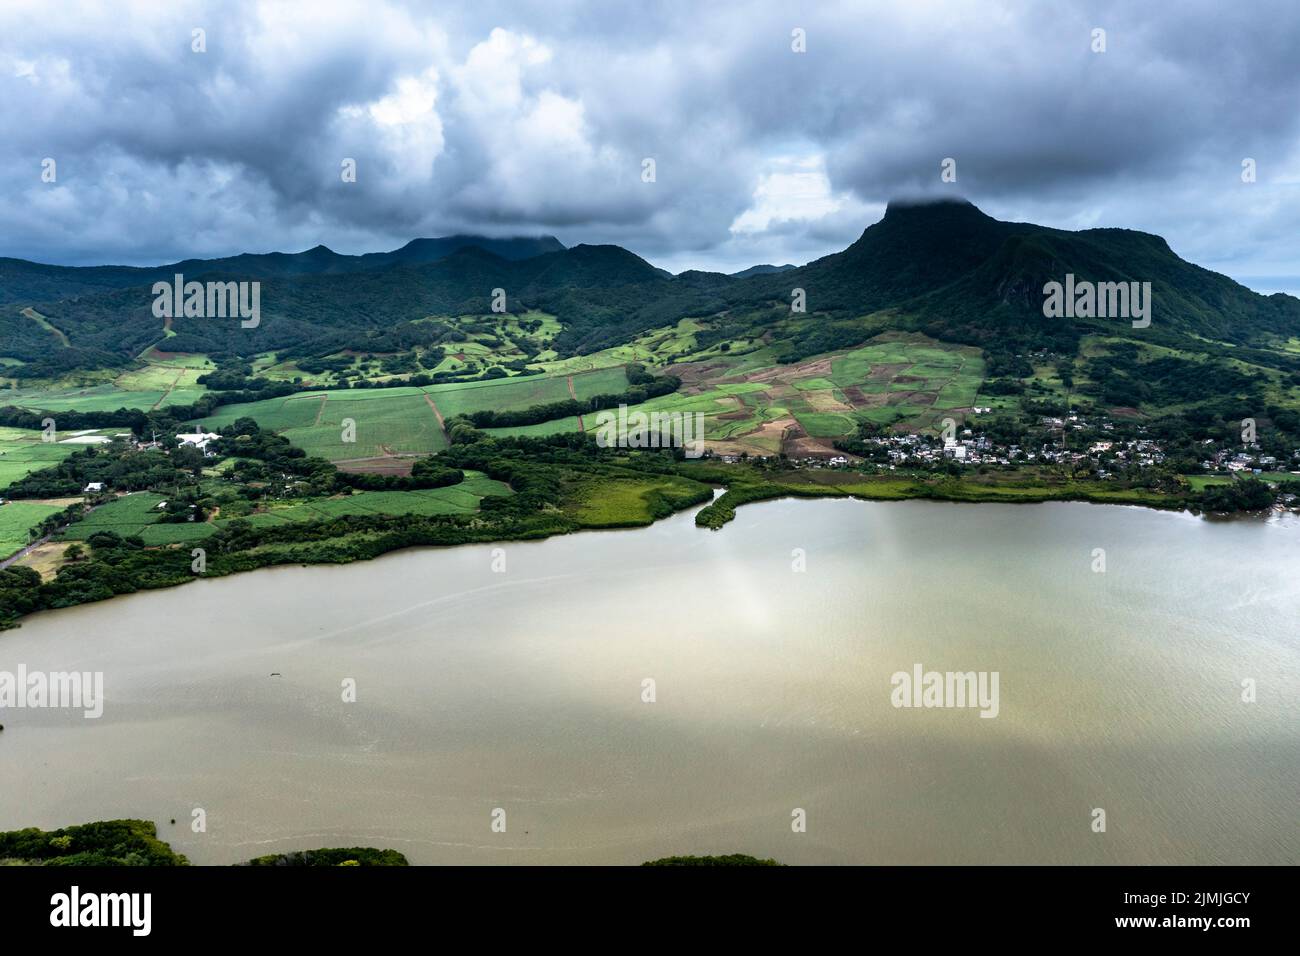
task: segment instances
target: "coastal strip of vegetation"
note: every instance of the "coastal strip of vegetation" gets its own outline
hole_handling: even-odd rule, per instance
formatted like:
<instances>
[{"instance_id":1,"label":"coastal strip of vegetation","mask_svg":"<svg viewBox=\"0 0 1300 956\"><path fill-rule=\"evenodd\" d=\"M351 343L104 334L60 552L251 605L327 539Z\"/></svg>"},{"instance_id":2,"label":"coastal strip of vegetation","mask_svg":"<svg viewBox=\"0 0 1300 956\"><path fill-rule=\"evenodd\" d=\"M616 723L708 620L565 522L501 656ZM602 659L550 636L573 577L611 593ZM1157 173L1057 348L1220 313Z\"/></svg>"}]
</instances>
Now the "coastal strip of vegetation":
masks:
<instances>
[{"instance_id":1,"label":"coastal strip of vegetation","mask_svg":"<svg viewBox=\"0 0 1300 956\"><path fill-rule=\"evenodd\" d=\"M94 822L48 831L32 828L0 833L0 865L85 867L90 866L127 866L166 867L191 865L186 857L173 851L169 844L158 837L156 824L135 818ZM367 847L326 848L262 856L238 865L251 866L408 866L408 861L399 851Z\"/></svg>"},{"instance_id":2,"label":"coastal strip of vegetation","mask_svg":"<svg viewBox=\"0 0 1300 956\"><path fill-rule=\"evenodd\" d=\"M449 448L414 461L408 474L353 473L308 453L245 416L209 435L174 434L193 410L170 408L146 412L88 413L85 426L126 414L129 430L10 482L0 497L45 503L27 537L58 552L44 574L21 562L0 568L0 629L13 626L26 614L275 565L349 563L407 547L532 540L589 529L641 527L692 506L703 505L695 520L700 527L720 529L742 504L784 497L855 497L874 500L924 499L969 502L1081 501L1215 512L1265 510L1279 494L1265 481L1254 477L1189 479L1181 474L1187 454L1122 468L1108 463L1104 472L1091 461L1043 460L1032 464L960 466L918 438L902 452L865 425L837 464L772 457L731 460L686 458L682 450L601 448L591 433L569 432L531 437L489 433L464 414L447 421ZM629 365L632 389L676 390L678 382ZM30 427L32 413L0 408L0 421L15 427ZM549 416L554 409L543 406L523 417Z\"/></svg>"},{"instance_id":3,"label":"coastal strip of vegetation","mask_svg":"<svg viewBox=\"0 0 1300 956\"><path fill-rule=\"evenodd\" d=\"M774 859L761 859L745 854L728 854L708 856L673 856L645 862L641 866L658 867L753 867L757 866L768 867L785 866Z\"/></svg>"},{"instance_id":4,"label":"coastal strip of vegetation","mask_svg":"<svg viewBox=\"0 0 1300 956\"><path fill-rule=\"evenodd\" d=\"M169 844L158 837L156 824L135 818L94 822L47 831L35 827L0 833L0 865L81 867L90 866L120 866L171 867L192 865L186 857L173 851ZM345 847L294 851L257 857L236 866L263 867L410 866L407 858L397 850L369 847ZM705 856L672 856L645 862L642 866L782 866L775 859L759 859L743 853Z\"/></svg>"},{"instance_id":5,"label":"coastal strip of vegetation","mask_svg":"<svg viewBox=\"0 0 1300 956\"><path fill-rule=\"evenodd\" d=\"M1019 502L1068 500L1140 505L1165 509L1200 508L1211 498L1228 510L1271 505L1274 492L1255 478L1197 489L1173 479L1153 486L1077 479L1048 469L963 475L794 467L778 461L723 463L713 459L687 460L680 450L634 451L600 448L591 435L569 433L539 438L490 436L464 421L453 428L450 449L418 461L409 476L351 475L243 418L223 430L205 453L189 447L141 449L120 441L88 448L12 484L5 493L16 498L73 494L93 484L154 495L90 498L90 510L77 503L44 520L32 533L71 541L55 574L47 579L30 566L0 568L0 628L13 626L26 614L275 565L349 563L404 548L538 539L587 529L641 527L689 507L704 504L695 521L700 527L721 528L742 504L788 496ZM429 506L420 489L445 489L471 504ZM106 516L131 504L137 524L113 524ZM359 506L366 495L376 496L375 510ZM280 507L294 501L314 503L296 510ZM718 486L726 492L708 504Z\"/></svg>"},{"instance_id":6,"label":"coastal strip of vegetation","mask_svg":"<svg viewBox=\"0 0 1300 956\"><path fill-rule=\"evenodd\" d=\"M956 477L944 474L895 474L875 476L829 469L810 473L805 471L731 477L726 492L696 514L696 525L717 530L734 518L737 508L744 504L787 497L810 498L849 497L871 500L897 500L920 499L960 502L1038 503L1052 501L1076 501L1103 504L1127 504L1165 510L1192 510L1220 513L1268 509L1276 496L1264 481L1248 478L1229 485L1208 486L1199 493L1188 486L1173 490L1117 485L1112 482L1055 477L1043 473Z\"/></svg>"},{"instance_id":7,"label":"coastal strip of vegetation","mask_svg":"<svg viewBox=\"0 0 1300 956\"><path fill-rule=\"evenodd\" d=\"M211 455L188 447L138 449L122 441L90 447L12 484L6 493L15 497L48 497L103 484L89 499L107 504L83 516L81 504L68 508L65 527L48 519L41 531L75 541L55 575L47 580L29 566L0 568L0 629L31 612L77 605L134 592L281 564L349 563L403 548L535 539L586 529L642 526L713 497L710 485L678 474L673 457L598 449L593 438L575 433L538 439L489 437L467 425L455 430L460 440L447 451L418 461L409 477L352 476L261 429L250 419L239 419L208 447ZM403 484L396 493L357 489L358 478ZM461 497L430 501L428 487ZM351 504L371 501L366 494L379 498L373 509Z\"/></svg>"}]
</instances>

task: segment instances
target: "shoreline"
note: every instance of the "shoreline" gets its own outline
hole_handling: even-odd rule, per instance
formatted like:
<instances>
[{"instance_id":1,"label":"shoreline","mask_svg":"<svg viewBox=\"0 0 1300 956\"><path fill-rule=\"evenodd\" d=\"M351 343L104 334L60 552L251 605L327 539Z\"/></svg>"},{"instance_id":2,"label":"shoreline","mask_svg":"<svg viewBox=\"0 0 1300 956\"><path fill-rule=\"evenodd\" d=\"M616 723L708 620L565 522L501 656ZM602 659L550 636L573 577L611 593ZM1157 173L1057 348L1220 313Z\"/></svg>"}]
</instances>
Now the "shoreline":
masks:
<instances>
[{"instance_id":1,"label":"shoreline","mask_svg":"<svg viewBox=\"0 0 1300 956\"><path fill-rule=\"evenodd\" d=\"M512 537L496 537L450 543L405 543L367 555L359 555L347 560L304 561L299 558L225 570L212 570L187 580L113 595L107 598L55 608L46 608L18 617L11 629L17 629L26 621L62 611L104 603L146 592L168 590L204 579L223 579L273 569L340 567L377 560L409 551L456 549L518 543L540 543L557 538L589 533L639 531L674 519L690 517L697 528L719 532L736 517L736 509L745 505L771 503L788 500L812 501L827 500L859 501L864 503L925 502L963 505L994 504L1016 505L1077 504L1138 508L1171 515L1178 514L1215 523L1266 519L1296 513L1290 510L1273 508L1270 512L1206 513L1196 511L1181 502L1162 507L1139 501L1100 500L1083 495L1033 497L1029 496L965 498L940 494L885 494L874 496L831 486L808 486L808 492L783 487L762 489L773 493L728 504L725 518L713 524L710 510L722 503L731 490L727 485L711 484L713 496L709 501L691 503L666 515L639 522L583 526L543 534L527 533Z\"/></svg>"}]
</instances>

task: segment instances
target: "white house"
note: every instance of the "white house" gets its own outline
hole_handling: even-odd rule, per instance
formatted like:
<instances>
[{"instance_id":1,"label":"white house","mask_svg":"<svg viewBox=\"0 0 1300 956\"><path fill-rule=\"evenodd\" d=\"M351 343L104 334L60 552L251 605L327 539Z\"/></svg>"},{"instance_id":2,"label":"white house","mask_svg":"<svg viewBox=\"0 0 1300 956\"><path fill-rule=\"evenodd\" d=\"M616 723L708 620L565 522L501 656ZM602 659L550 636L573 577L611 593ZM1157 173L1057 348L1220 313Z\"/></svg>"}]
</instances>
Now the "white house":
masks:
<instances>
[{"instance_id":1,"label":"white house","mask_svg":"<svg viewBox=\"0 0 1300 956\"><path fill-rule=\"evenodd\" d=\"M104 490L105 486L103 482L92 482L87 484L83 490L83 494L98 492L102 492Z\"/></svg>"},{"instance_id":2,"label":"white house","mask_svg":"<svg viewBox=\"0 0 1300 956\"><path fill-rule=\"evenodd\" d=\"M208 443L220 437L218 434L201 432L186 434L177 434L176 438L181 446L191 446L201 450L206 450Z\"/></svg>"}]
</instances>

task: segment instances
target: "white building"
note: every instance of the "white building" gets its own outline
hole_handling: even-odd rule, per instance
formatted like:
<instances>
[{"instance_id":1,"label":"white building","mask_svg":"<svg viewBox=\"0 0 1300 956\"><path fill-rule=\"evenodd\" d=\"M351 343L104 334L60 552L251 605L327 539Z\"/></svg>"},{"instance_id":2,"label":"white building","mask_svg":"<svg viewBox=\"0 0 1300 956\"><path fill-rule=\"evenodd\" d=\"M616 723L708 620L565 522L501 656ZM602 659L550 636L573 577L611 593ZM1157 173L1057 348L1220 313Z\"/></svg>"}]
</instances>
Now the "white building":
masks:
<instances>
[{"instance_id":1,"label":"white building","mask_svg":"<svg viewBox=\"0 0 1300 956\"><path fill-rule=\"evenodd\" d=\"M210 442L219 438L220 436L214 433L198 432L190 434L177 434L176 438L181 446L191 446L201 450L205 450Z\"/></svg>"}]
</instances>

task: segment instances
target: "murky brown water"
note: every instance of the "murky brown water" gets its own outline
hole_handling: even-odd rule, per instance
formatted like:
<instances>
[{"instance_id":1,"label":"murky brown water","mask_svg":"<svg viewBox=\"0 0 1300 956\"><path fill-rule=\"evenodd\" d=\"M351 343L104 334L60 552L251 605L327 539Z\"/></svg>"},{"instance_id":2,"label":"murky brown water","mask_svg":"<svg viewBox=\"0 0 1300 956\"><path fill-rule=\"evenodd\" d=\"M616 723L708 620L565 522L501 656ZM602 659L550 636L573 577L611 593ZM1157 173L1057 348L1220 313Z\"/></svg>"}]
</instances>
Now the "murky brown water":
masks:
<instances>
[{"instance_id":1,"label":"murky brown water","mask_svg":"<svg viewBox=\"0 0 1300 956\"><path fill-rule=\"evenodd\" d=\"M287 849L364 844L400 849L415 863L631 863L674 853L747 852L795 863L1300 863L1300 521L1210 522L1183 515L1084 504L1008 505L783 501L745 507L721 533L698 530L686 514L646 529L505 545L506 573L492 573L491 547L409 551L354 566L274 569L37 616L0 637L0 669L103 670L107 703L99 721L62 711L0 711L0 830L134 815L157 820L161 835L197 863L226 863ZM893 708L890 676L919 662L927 669L1000 672L1000 715L986 720L973 710ZM207 811L207 833L190 832L192 808ZM1257 680L1258 702L1241 702L1242 679ZM807 833L791 832L792 809L807 811ZM1095 807L1107 811L1107 833L1090 831ZM1093 548L1106 549L1107 573L1092 572ZM506 810L507 832L491 832L493 809ZM342 702L343 679L356 679L357 702ZM807 571L791 571L794 548L805 549ZM643 679L655 679L656 702L642 702Z\"/></svg>"}]
</instances>

